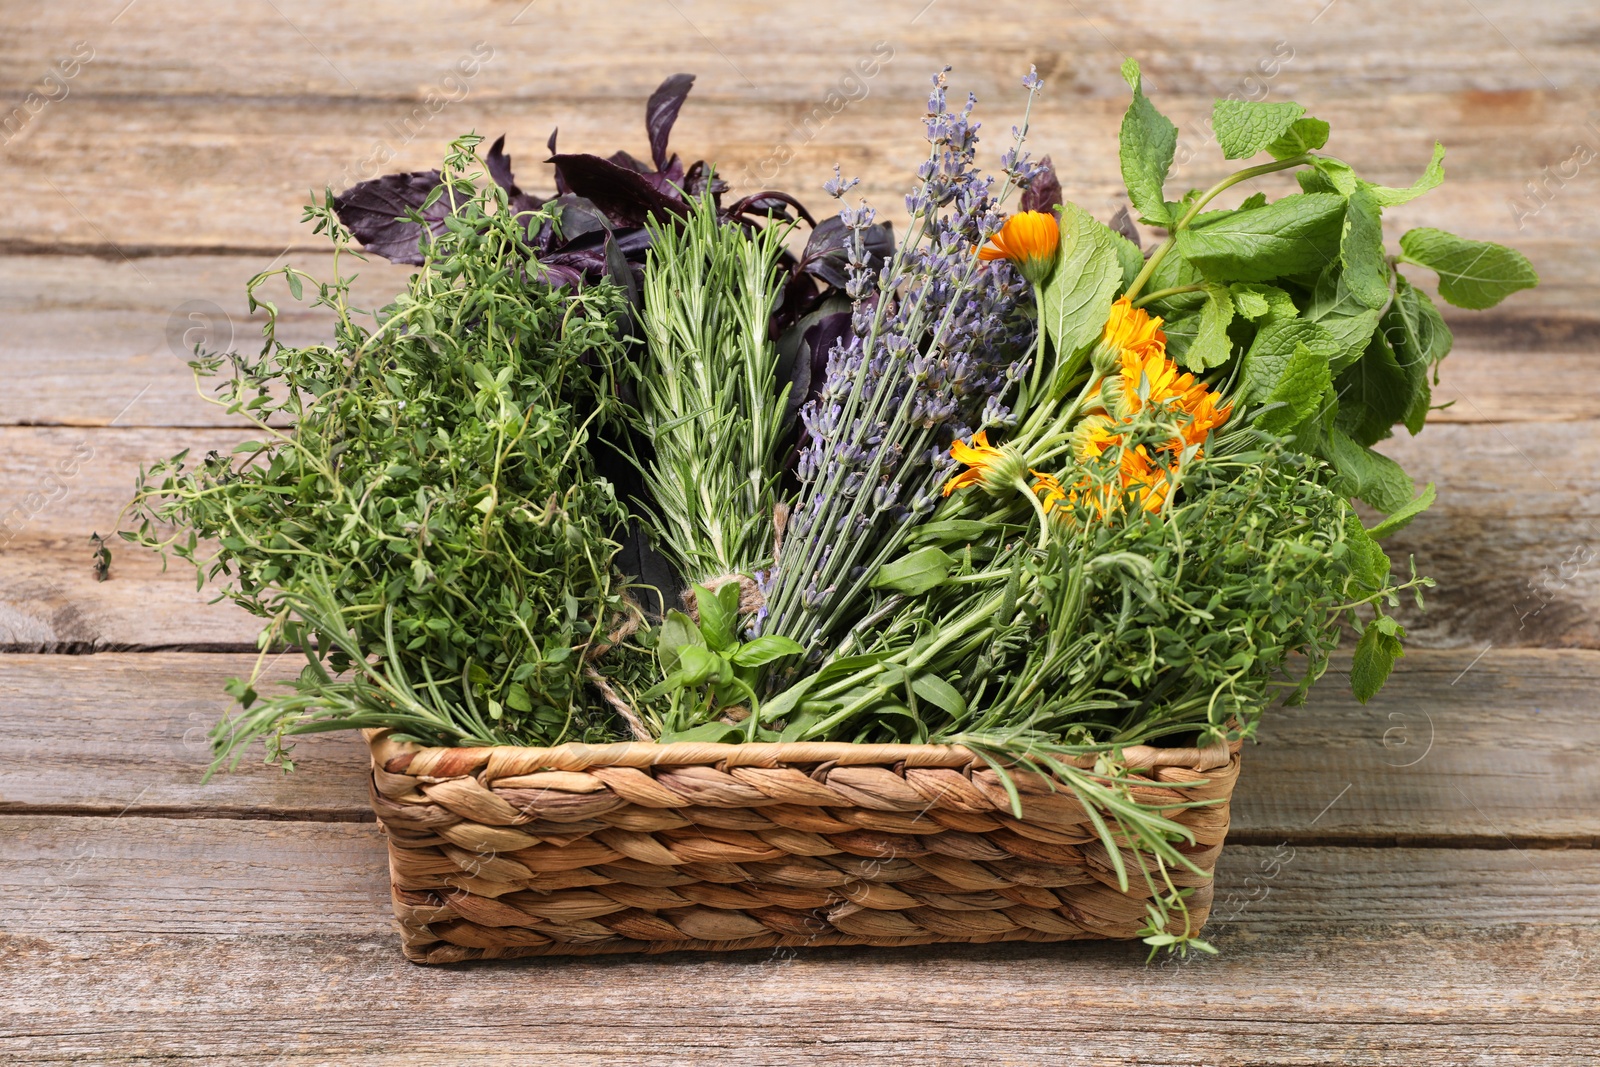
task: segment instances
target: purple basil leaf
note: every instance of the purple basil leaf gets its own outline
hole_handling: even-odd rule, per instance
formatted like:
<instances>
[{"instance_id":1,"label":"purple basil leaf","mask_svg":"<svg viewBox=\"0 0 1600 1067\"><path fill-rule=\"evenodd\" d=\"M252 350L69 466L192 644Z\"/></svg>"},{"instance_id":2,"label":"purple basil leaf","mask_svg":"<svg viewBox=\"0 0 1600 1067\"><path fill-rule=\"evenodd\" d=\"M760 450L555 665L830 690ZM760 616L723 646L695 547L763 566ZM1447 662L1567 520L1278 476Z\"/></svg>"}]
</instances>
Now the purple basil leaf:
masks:
<instances>
[{"instance_id":1,"label":"purple basil leaf","mask_svg":"<svg viewBox=\"0 0 1600 1067\"><path fill-rule=\"evenodd\" d=\"M848 283L846 243L853 237L837 214L817 224L810 237L801 260L800 269L816 276L836 287L843 288ZM892 224L886 222L870 227L864 235L871 269L877 270L893 250Z\"/></svg>"},{"instance_id":2,"label":"purple basil leaf","mask_svg":"<svg viewBox=\"0 0 1600 1067\"><path fill-rule=\"evenodd\" d=\"M642 175L603 158L587 154L557 154L548 161L555 164L558 184L562 183L573 192L593 202L614 225L629 227L642 226L648 218L680 214L683 207L681 199L665 194Z\"/></svg>"},{"instance_id":3,"label":"purple basil leaf","mask_svg":"<svg viewBox=\"0 0 1600 1067\"><path fill-rule=\"evenodd\" d=\"M554 178L557 195L563 195L571 191L564 181L561 173L558 168L555 173ZM557 138L559 127L553 129L547 141L547 148L553 158L557 153Z\"/></svg>"},{"instance_id":4,"label":"purple basil leaf","mask_svg":"<svg viewBox=\"0 0 1600 1067\"><path fill-rule=\"evenodd\" d=\"M1126 237L1137 248L1141 248L1142 244L1139 232L1130 215L1128 207L1124 204L1112 218L1109 224L1110 228Z\"/></svg>"},{"instance_id":5,"label":"purple basil leaf","mask_svg":"<svg viewBox=\"0 0 1600 1067\"><path fill-rule=\"evenodd\" d=\"M609 161L642 174L648 174L653 173L652 168L647 164L633 156L625 150L619 150L609 157Z\"/></svg>"},{"instance_id":6,"label":"purple basil leaf","mask_svg":"<svg viewBox=\"0 0 1600 1067\"><path fill-rule=\"evenodd\" d=\"M790 217L786 208L792 206L801 217L815 228L817 223L804 206L796 198L781 192L768 190L745 197L737 201L724 212L725 216L732 217L748 214L760 215L775 214L787 221Z\"/></svg>"},{"instance_id":7,"label":"purple basil leaf","mask_svg":"<svg viewBox=\"0 0 1600 1067\"><path fill-rule=\"evenodd\" d=\"M506 191L510 207L514 214L536 211L544 202L541 198L525 192L516 184L512 169L512 159L502 151L506 136L502 135L492 145L485 157L485 166L494 182Z\"/></svg>"},{"instance_id":8,"label":"purple basil leaf","mask_svg":"<svg viewBox=\"0 0 1600 1067\"><path fill-rule=\"evenodd\" d=\"M720 178L716 177L703 160L690 165L684 175L682 187L687 195L697 197L704 195L709 185L713 198L717 198L731 187Z\"/></svg>"},{"instance_id":9,"label":"purple basil leaf","mask_svg":"<svg viewBox=\"0 0 1600 1067\"><path fill-rule=\"evenodd\" d=\"M559 238L553 232L547 239L557 247L566 247L590 235L604 234L608 227L606 217L595 204L584 198L569 193L554 199L548 203L557 209Z\"/></svg>"},{"instance_id":10,"label":"purple basil leaf","mask_svg":"<svg viewBox=\"0 0 1600 1067\"><path fill-rule=\"evenodd\" d=\"M1039 169L1022 196L1019 210L1050 213L1063 204L1062 188L1050 158L1047 154L1039 162Z\"/></svg>"},{"instance_id":11,"label":"purple basil leaf","mask_svg":"<svg viewBox=\"0 0 1600 1067\"><path fill-rule=\"evenodd\" d=\"M367 250L393 262L418 265L424 262L420 247L423 227L402 217L413 211L421 211L428 197L440 184L440 171L431 170L387 175L359 183L334 198L334 208L340 220ZM444 232L443 219L451 213L449 196L442 196L422 212L435 236Z\"/></svg>"},{"instance_id":12,"label":"purple basil leaf","mask_svg":"<svg viewBox=\"0 0 1600 1067\"><path fill-rule=\"evenodd\" d=\"M551 288L569 287L575 289L580 288L584 279L584 271L570 265L539 260L538 265L543 279Z\"/></svg>"},{"instance_id":13,"label":"purple basil leaf","mask_svg":"<svg viewBox=\"0 0 1600 1067\"><path fill-rule=\"evenodd\" d=\"M643 306L641 291L641 270L630 263L614 236L608 232L604 246L604 264L605 276L621 288L627 300L627 308L618 311L614 319L622 337L638 337L643 335L638 328L639 319Z\"/></svg>"},{"instance_id":14,"label":"purple basil leaf","mask_svg":"<svg viewBox=\"0 0 1600 1067\"><path fill-rule=\"evenodd\" d=\"M646 122L652 158L657 171L664 171L667 166L669 136L682 106L695 81L694 74L680 73L671 76L662 82L648 100L646 110Z\"/></svg>"}]
</instances>

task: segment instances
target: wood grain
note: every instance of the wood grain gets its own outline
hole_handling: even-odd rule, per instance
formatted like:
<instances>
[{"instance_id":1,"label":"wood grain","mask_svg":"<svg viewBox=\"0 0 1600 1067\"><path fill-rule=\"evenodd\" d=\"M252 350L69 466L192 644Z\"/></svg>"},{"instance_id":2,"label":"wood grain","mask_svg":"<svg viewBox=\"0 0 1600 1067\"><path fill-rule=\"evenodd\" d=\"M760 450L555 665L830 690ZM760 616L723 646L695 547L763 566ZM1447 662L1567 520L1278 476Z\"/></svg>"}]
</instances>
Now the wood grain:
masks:
<instances>
[{"instance_id":1,"label":"wood grain","mask_svg":"<svg viewBox=\"0 0 1600 1067\"><path fill-rule=\"evenodd\" d=\"M1232 841L1272 845L1280 842L1542 848L1600 846L1593 812L1600 807L1600 778L1586 772L1588 753L1600 746L1591 703L1600 678L1600 652L1492 651L1474 662L1474 652L1413 652L1401 661L1384 692L1364 708L1349 697L1343 656L1303 708L1270 710L1234 796ZM227 677L249 673L253 656L154 653L83 656L20 655L8 657L0 677L0 734L12 739L0 749L0 811L15 813L367 821L366 748L352 735L317 735L297 743L297 769L290 777L260 763L260 748L250 750L236 771L201 781L209 760L205 734L230 703L221 688ZM283 678L296 670L294 655L276 661L269 676Z\"/></svg>"},{"instance_id":2,"label":"wood grain","mask_svg":"<svg viewBox=\"0 0 1600 1067\"><path fill-rule=\"evenodd\" d=\"M7 933L0 943L0 1001L7 1015L0 1056L31 1063L73 1062L110 1053L137 1063L181 1055L234 1062L400 1063L408 1055L394 1036L426 1017L429 1043L464 1061L510 1063L551 1056L563 1063L796 1062L1060 1062L1065 1050L1082 1050L1096 1063L1580 1063L1600 1002L1592 977L1600 951L1600 853L1585 851L1521 854L1505 851L1226 848L1218 874L1218 919L1207 929L1222 955L1146 967L1139 945L1109 943L742 954L674 960L606 959L422 970L401 962L381 911L382 856L374 827L128 819L3 819L0 907Z\"/></svg>"},{"instance_id":3,"label":"wood grain","mask_svg":"<svg viewBox=\"0 0 1600 1067\"><path fill-rule=\"evenodd\" d=\"M1007 130L1021 101L1016 79L1036 62L1051 86L1034 113L1035 145L1054 154L1071 196L1098 213L1120 206L1114 137L1126 92L1114 69L1125 51L1143 59L1156 97L1184 131L1176 183L1206 184L1226 170L1203 124L1215 95L1297 98L1335 124L1334 150L1379 181L1410 182L1437 136L1453 149L1447 189L1390 214L1401 225L1449 225L1483 238L1516 239L1547 272L1546 287L1518 298L1519 308L1590 317L1586 290L1597 275L1595 187L1585 174L1562 180L1545 208L1520 220L1508 203L1597 134L1588 114L1600 99L1594 67L1573 28L1589 16L1578 0L1527 13L1509 1L1408 11L1405 34L1380 31L1390 13L1378 0L1345 0L1328 10L1290 11L1268 3L1188 5L1181 14L1150 2L1040 21L1030 6L1010 0L985 11L983 40L975 42L966 14L947 5L707 5L681 9L557 3L522 12L481 0L439 9L415 3L377 9L297 3L230 9L225 17L182 27L154 12L130 12L91 42L97 55L70 83L70 94L35 114L0 156L0 179L24 194L0 228L0 249L90 251L118 258L171 250L248 248L269 255L309 241L297 218L306 192L384 171L436 166L447 138L464 129L508 133L529 187L549 185L536 161L553 125L567 149L643 151L642 102L661 76L687 67L702 76L676 137L682 150L716 159L740 187L777 183L812 197L835 161L864 177L863 191L891 218L921 150L917 120L929 72L955 57L959 87L979 91L990 131ZM13 20L3 35L10 96L22 96L88 23L67 4L50 16ZM444 94L459 98L433 113L424 103L478 40L495 49L478 73ZM881 40L894 53L873 79L840 85ZM604 67L571 42L610 40ZM227 57L252 55L248 78ZM771 161L780 143L794 159L782 167ZM412 25L438 25L420 41Z\"/></svg>"},{"instance_id":4,"label":"wood grain","mask_svg":"<svg viewBox=\"0 0 1600 1067\"><path fill-rule=\"evenodd\" d=\"M222 426L242 423L199 395L188 363L195 341L212 350L255 354L261 349L265 313L249 314L245 285L253 275L269 268L292 266L323 280L333 278L333 256L326 254L294 253L277 257L206 256L144 258L135 263L81 256L0 256L0 311L8 325L0 339L0 379L8 384L0 400L0 425L145 426ZM280 308L276 337L289 346L328 342L332 333L332 312L305 304L292 300L280 278L260 292ZM403 291L410 269L374 259L364 263L346 258L340 269L354 279L352 305L374 311Z\"/></svg>"}]
</instances>

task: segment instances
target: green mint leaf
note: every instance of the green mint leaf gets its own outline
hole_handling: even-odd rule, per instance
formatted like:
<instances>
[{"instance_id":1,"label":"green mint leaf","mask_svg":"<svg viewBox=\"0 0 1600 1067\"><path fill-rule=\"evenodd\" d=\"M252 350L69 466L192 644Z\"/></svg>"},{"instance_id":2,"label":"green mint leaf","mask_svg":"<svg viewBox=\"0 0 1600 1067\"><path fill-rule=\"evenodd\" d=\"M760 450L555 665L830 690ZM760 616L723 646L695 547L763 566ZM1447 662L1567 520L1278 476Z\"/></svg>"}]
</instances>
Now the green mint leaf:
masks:
<instances>
[{"instance_id":1,"label":"green mint leaf","mask_svg":"<svg viewBox=\"0 0 1600 1067\"><path fill-rule=\"evenodd\" d=\"M1398 658L1404 654L1401 642L1405 630L1389 616L1380 616L1367 626L1358 643L1353 657L1350 677L1352 692L1360 703L1365 704L1382 688Z\"/></svg>"},{"instance_id":2,"label":"green mint leaf","mask_svg":"<svg viewBox=\"0 0 1600 1067\"><path fill-rule=\"evenodd\" d=\"M909 595L919 595L941 584L947 576L953 564L952 558L939 547L929 546L912 552L881 567L870 584L874 588L882 588Z\"/></svg>"},{"instance_id":3,"label":"green mint leaf","mask_svg":"<svg viewBox=\"0 0 1600 1067\"><path fill-rule=\"evenodd\" d=\"M1227 286L1208 285L1204 303L1197 316L1196 336L1178 362L1187 369L1198 372L1220 366L1228 361L1234 352L1228 329L1233 317L1233 297Z\"/></svg>"},{"instance_id":4,"label":"green mint leaf","mask_svg":"<svg viewBox=\"0 0 1600 1067\"><path fill-rule=\"evenodd\" d=\"M1199 230L1179 231L1175 248L1206 277L1221 281L1263 282L1286 276L1320 271L1338 255L1345 203L1342 196L1327 193L1290 195L1254 210L1239 213Z\"/></svg>"},{"instance_id":5,"label":"green mint leaf","mask_svg":"<svg viewBox=\"0 0 1600 1067\"><path fill-rule=\"evenodd\" d=\"M1387 537L1408 525L1413 519L1428 509L1436 499L1436 489L1434 483L1429 482L1423 489L1419 495L1364 532L1375 541Z\"/></svg>"},{"instance_id":6,"label":"green mint leaf","mask_svg":"<svg viewBox=\"0 0 1600 1067\"><path fill-rule=\"evenodd\" d=\"M1428 296L1397 275L1396 298L1383 319L1384 333L1393 346L1397 361L1413 384L1412 402L1401 419L1413 435L1420 432L1431 406L1431 389L1428 371L1448 354L1453 344L1453 338L1439 311Z\"/></svg>"},{"instance_id":7,"label":"green mint leaf","mask_svg":"<svg viewBox=\"0 0 1600 1067\"><path fill-rule=\"evenodd\" d=\"M1332 157L1318 157L1312 164L1314 170L1310 172L1300 172L1300 174L1315 174L1335 192L1347 197L1353 194L1360 187L1360 181L1351 167L1342 161ZM1305 181L1301 183L1304 188Z\"/></svg>"},{"instance_id":8,"label":"green mint leaf","mask_svg":"<svg viewBox=\"0 0 1600 1067\"><path fill-rule=\"evenodd\" d=\"M1270 433L1284 433L1308 419L1317 411L1331 383L1331 375L1327 358L1310 350L1304 343L1296 342L1293 354L1266 400L1270 403L1285 405L1267 411L1257 418L1257 424Z\"/></svg>"},{"instance_id":9,"label":"green mint leaf","mask_svg":"<svg viewBox=\"0 0 1600 1067\"><path fill-rule=\"evenodd\" d=\"M1433 269L1439 275L1439 295L1457 307L1479 310L1492 307L1514 292L1536 286L1540 278L1530 262L1515 250L1494 243L1473 241L1433 228L1412 229L1400 238L1400 243L1405 261Z\"/></svg>"},{"instance_id":10,"label":"green mint leaf","mask_svg":"<svg viewBox=\"0 0 1600 1067\"><path fill-rule=\"evenodd\" d=\"M1235 287L1235 291L1252 292L1268 302L1269 309L1243 359L1243 395L1249 400L1266 403L1285 375L1296 354L1297 346L1302 345L1327 362L1337 351L1332 341L1319 325L1302 317L1292 299L1282 290L1267 285L1249 288Z\"/></svg>"},{"instance_id":11,"label":"green mint leaf","mask_svg":"<svg viewBox=\"0 0 1600 1067\"><path fill-rule=\"evenodd\" d=\"M1290 102L1276 103L1220 99L1215 102L1212 121L1219 146L1227 159L1246 159L1265 149L1287 134L1305 112L1304 106Z\"/></svg>"},{"instance_id":12,"label":"green mint leaf","mask_svg":"<svg viewBox=\"0 0 1600 1067\"><path fill-rule=\"evenodd\" d=\"M1137 62L1130 57L1122 63L1122 74L1134 94L1122 121L1119 136L1121 170L1132 204L1145 224L1166 227L1173 221L1163 191L1176 146L1177 128L1148 101L1142 90L1142 76Z\"/></svg>"},{"instance_id":13,"label":"green mint leaf","mask_svg":"<svg viewBox=\"0 0 1600 1067\"><path fill-rule=\"evenodd\" d=\"M1346 546L1349 553L1348 563L1352 577L1361 589L1362 595L1380 590L1387 585L1392 566L1390 559L1374 537L1362 525L1358 517L1352 512L1345 517Z\"/></svg>"},{"instance_id":14,"label":"green mint leaf","mask_svg":"<svg viewBox=\"0 0 1600 1067\"><path fill-rule=\"evenodd\" d=\"M1341 429L1335 426L1327 435L1325 452L1321 456L1335 468L1342 491L1367 503L1385 514L1393 513L1405 507L1414 495L1414 483L1397 462L1355 442Z\"/></svg>"},{"instance_id":15,"label":"green mint leaf","mask_svg":"<svg viewBox=\"0 0 1600 1067\"><path fill-rule=\"evenodd\" d=\"M1362 356L1380 320L1380 310L1369 307L1353 295L1345 284L1342 272L1335 263L1326 268L1313 288L1312 298L1305 312L1305 317L1323 328L1337 349L1331 358L1331 369L1336 375Z\"/></svg>"},{"instance_id":16,"label":"green mint leaf","mask_svg":"<svg viewBox=\"0 0 1600 1067\"><path fill-rule=\"evenodd\" d=\"M1380 207L1369 190L1359 187L1348 199L1340 246L1340 261L1343 267L1343 279L1349 292L1369 308L1381 308L1389 302L1389 267L1385 257Z\"/></svg>"},{"instance_id":17,"label":"green mint leaf","mask_svg":"<svg viewBox=\"0 0 1600 1067\"><path fill-rule=\"evenodd\" d=\"M1389 436L1393 425L1402 420L1412 403L1416 382L1400 365L1383 332L1378 330L1372 336L1363 356L1340 374L1334 383L1340 406L1336 424L1360 445L1369 446Z\"/></svg>"},{"instance_id":18,"label":"green mint leaf","mask_svg":"<svg viewBox=\"0 0 1600 1067\"><path fill-rule=\"evenodd\" d=\"M734 664L743 667L752 667L761 666L786 656L802 654L805 648L792 639L779 635L766 635L755 639L740 646L730 657Z\"/></svg>"},{"instance_id":19,"label":"green mint leaf","mask_svg":"<svg viewBox=\"0 0 1600 1067\"><path fill-rule=\"evenodd\" d=\"M1442 164L1445 153L1443 144L1436 141L1431 161L1420 178L1411 186L1404 188L1395 188L1366 183L1362 183L1380 206L1387 207L1403 204L1439 186L1444 181L1444 172Z\"/></svg>"},{"instance_id":20,"label":"green mint leaf","mask_svg":"<svg viewBox=\"0 0 1600 1067\"><path fill-rule=\"evenodd\" d=\"M700 621L699 628L709 649L720 652L731 648L737 643L736 632L737 625L739 582L730 582L715 594L703 586L696 585L693 590ZM731 608L722 593L730 587L733 591L733 602Z\"/></svg>"},{"instance_id":21,"label":"green mint leaf","mask_svg":"<svg viewBox=\"0 0 1600 1067\"><path fill-rule=\"evenodd\" d=\"M1104 329L1110 306L1123 284L1124 268L1119 258L1114 240L1118 235L1076 205L1069 202L1060 207L1060 241L1058 265L1042 292L1042 323L1061 361L1098 340Z\"/></svg>"},{"instance_id":22,"label":"green mint leaf","mask_svg":"<svg viewBox=\"0 0 1600 1067\"><path fill-rule=\"evenodd\" d=\"M1122 271L1122 282L1117 292L1124 292L1145 266L1145 259L1141 249L1121 233L1111 229L1112 244Z\"/></svg>"},{"instance_id":23,"label":"green mint leaf","mask_svg":"<svg viewBox=\"0 0 1600 1067\"><path fill-rule=\"evenodd\" d=\"M1320 149L1326 145L1330 132L1330 125L1325 121L1310 117L1297 119L1275 142L1266 146L1266 150L1276 159L1287 159Z\"/></svg>"},{"instance_id":24,"label":"green mint leaf","mask_svg":"<svg viewBox=\"0 0 1600 1067\"><path fill-rule=\"evenodd\" d=\"M1256 321L1266 316L1270 308L1267 298L1255 285L1234 285L1231 289L1238 313L1243 317L1251 321Z\"/></svg>"}]
</instances>

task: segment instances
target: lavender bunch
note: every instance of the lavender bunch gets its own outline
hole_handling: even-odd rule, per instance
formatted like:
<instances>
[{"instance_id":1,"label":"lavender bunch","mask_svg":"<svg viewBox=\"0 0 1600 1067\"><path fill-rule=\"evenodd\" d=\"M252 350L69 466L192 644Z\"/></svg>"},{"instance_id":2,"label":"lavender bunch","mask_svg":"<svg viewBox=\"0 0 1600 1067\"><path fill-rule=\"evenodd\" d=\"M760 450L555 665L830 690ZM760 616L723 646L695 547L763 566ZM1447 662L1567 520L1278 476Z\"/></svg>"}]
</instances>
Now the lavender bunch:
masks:
<instances>
[{"instance_id":1,"label":"lavender bunch","mask_svg":"<svg viewBox=\"0 0 1600 1067\"><path fill-rule=\"evenodd\" d=\"M980 124L971 119L977 99L971 94L959 114L947 109L947 68L934 77L926 124L930 150L906 203L912 221L899 248L876 275L869 267L865 236L876 215L869 206L841 207L840 216L851 232L847 292L853 303L850 332L831 349L822 392L801 412L808 439L797 466L801 486L775 568L765 578L758 630L795 639L814 656L839 639L842 627L860 614L869 579L938 503L940 485L953 465L947 450L952 439L1015 422L1004 398L1029 369L1025 357L1036 330L1021 277L1006 263L981 263L974 253L1003 224L1002 203L1011 190L1030 182L1035 170L1021 150L1028 122L1013 130L1014 144L1001 158L1007 180L1002 187L974 167ZM857 181L844 181L837 173L824 189L841 202ZM1029 106L1039 87L1029 75Z\"/></svg>"}]
</instances>

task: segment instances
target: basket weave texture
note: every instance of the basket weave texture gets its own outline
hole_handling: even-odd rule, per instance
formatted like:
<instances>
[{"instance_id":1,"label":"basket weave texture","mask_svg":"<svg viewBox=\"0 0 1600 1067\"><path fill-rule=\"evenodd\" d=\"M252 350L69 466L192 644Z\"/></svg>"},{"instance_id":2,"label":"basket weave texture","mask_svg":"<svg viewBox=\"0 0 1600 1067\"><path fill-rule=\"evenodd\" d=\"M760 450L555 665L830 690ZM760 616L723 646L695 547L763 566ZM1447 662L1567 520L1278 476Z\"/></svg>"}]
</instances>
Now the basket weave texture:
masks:
<instances>
[{"instance_id":1,"label":"basket weave texture","mask_svg":"<svg viewBox=\"0 0 1600 1067\"><path fill-rule=\"evenodd\" d=\"M1131 851L1123 850L1132 878L1125 894L1088 815L1070 791L1036 774L1016 773L1024 817L1016 819L1001 778L981 758L961 747L925 745L629 743L549 748L420 748L368 731L373 758L372 801L389 841L394 906L408 959L422 964L543 955L867 945L1131 938L1145 922L1148 894ZM1124 758L1150 785L1135 784L1132 794L1145 803L1216 802L1166 812L1193 833L1196 843L1181 848L1205 874L1173 870L1174 883L1192 887L1189 923L1203 923L1211 902L1211 876L1228 826L1228 801L1239 770L1238 745L1228 749L1126 748Z\"/></svg>"}]
</instances>

